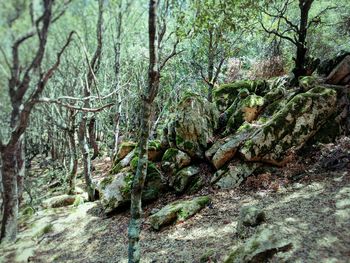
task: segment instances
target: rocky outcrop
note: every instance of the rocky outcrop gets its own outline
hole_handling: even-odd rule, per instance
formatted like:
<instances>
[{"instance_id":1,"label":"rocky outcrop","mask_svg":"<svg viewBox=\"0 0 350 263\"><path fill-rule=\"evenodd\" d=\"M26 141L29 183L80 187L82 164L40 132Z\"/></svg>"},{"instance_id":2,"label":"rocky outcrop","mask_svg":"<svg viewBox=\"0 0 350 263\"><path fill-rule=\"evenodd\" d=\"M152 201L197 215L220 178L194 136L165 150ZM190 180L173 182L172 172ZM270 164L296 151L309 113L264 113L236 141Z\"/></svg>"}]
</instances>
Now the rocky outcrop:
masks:
<instances>
[{"instance_id":1,"label":"rocky outcrop","mask_svg":"<svg viewBox=\"0 0 350 263\"><path fill-rule=\"evenodd\" d=\"M162 227L174 223L183 221L191 217L203 208L210 202L210 198L207 196L203 196L201 197L197 197L191 200L181 201L176 201L167 205L157 212L149 217L149 221L153 229L158 230Z\"/></svg>"},{"instance_id":2,"label":"rocky outcrop","mask_svg":"<svg viewBox=\"0 0 350 263\"><path fill-rule=\"evenodd\" d=\"M219 115L214 105L198 95L194 94L187 94L178 105L177 108L176 114L171 118L166 126L166 136L169 142L168 144L176 146L177 149L187 153L190 157L202 159L204 158L204 153L214 136L214 132L217 128Z\"/></svg>"},{"instance_id":3,"label":"rocky outcrop","mask_svg":"<svg viewBox=\"0 0 350 263\"><path fill-rule=\"evenodd\" d=\"M350 84L350 55L347 55L331 72L328 76L326 82L330 84L341 85L346 85Z\"/></svg>"},{"instance_id":4,"label":"rocky outcrop","mask_svg":"<svg viewBox=\"0 0 350 263\"><path fill-rule=\"evenodd\" d=\"M189 155L175 148L170 148L165 151L165 152L163 156L161 166L162 164L162 168L168 175L172 175L182 168L187 166L191 163L191 159Z\"/></svg>"},{"instance_id":5,"label":"rocky outcrop","mask_svg":"<svg viewBox=\"0 0 350 263\"><path fill-rule=\"evenodd\" d=\"M287 103L284 108L277 113L263 126L253 133L250 139L246 141L240 151L246 160L251 161L262 161L278 165L283 163L285 155L291 148L300 149L319 129L336 109L337 95L336 91L332 89L321 87L316 87L305 93L299 94Z\"/></svg>"},{"instance_id":6,"label":"rocky outcrop","mask_svg":"<svg viewBox=\"0 0 350 263\"><path fill-rule=\"evenodd\" d=\"M55 208L67 206L72 205L74 204L77 198L80 198L80 196L70 195L59 195L61 196L57 196L44 200L42 204L44 208Z\"/></svg>"},{"instance_id":7,"label":"rocky outcrop","mask_svg":"<svg viewBox=\"0 0 350 263\"><path fill-rule=\"evenodd\" d=\"M170 181L169 185L174 188L176 192L181 193L185 191L188 186L192 183L195 183L197 178L196 177L200 172L200 168L197 166L193 165L182 169L173 176Z\"/></svg>"}]
</instances>

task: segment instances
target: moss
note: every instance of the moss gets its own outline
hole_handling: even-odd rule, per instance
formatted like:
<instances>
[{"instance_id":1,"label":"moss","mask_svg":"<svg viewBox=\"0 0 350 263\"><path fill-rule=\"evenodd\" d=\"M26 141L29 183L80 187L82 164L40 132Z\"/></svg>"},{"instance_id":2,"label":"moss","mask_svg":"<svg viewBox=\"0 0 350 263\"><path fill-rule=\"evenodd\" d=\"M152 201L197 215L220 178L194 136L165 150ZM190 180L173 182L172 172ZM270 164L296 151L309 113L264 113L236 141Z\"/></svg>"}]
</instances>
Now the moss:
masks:
<instances>
[{"instance_id":1,"label":"moss","mask_svg":"<svg viewBox=\"0 0 350 263\"><path fill-rule=\"evenodd\" d=\"M135 171L136 171L138 164L139 158L140 157L136 156L131 160L130 164L131 168Z\"/></svg>"},{"instance_id":2,"label":"moss","mask_svg":"<svg viewBox=\"0 0 350 263\"><path fill-rule=\"evenodd\" d=\"M125 183L124 187L121 188L121 192L126 195L130 194L131 192L132 185L134 176L132 173L127 173L124 178Z\"/></svg>"},{"instance_id":3,"label":"moss","mask_svg":"<svg viewBox=\"0 0 350 263\"><path fill-rule=\"evenodd\" d=\"M214 257L215 253L215 251L211 249L207 251L201 256L201 257L199 261L201 263L212 262L212 257Z\"/></svg>"},{"instance_id":4,"label":"moss","mask_svg":"<svg viewBox=\"0 0 350 263\"><path fill-rule=\"evenodd\" d=\"M188 141L187 141L185 142L184 143L184 149L187 150L192 150L194 148L194 144L192 142Z\"/></svg>"},{"instance_id":5,"label":"moss","mask_svg":"<svg viewBox=\"0 0 350 263\"><path fill-rule=\"evenodd\" d=\"M178 154L179 150L174 148L170 148L168 149L167 149L163 156L162 161L162 162L174 160L172 159Z\"/></svg>"},{"instance_id":6,"label":"moss","mask_svg":"<svg viewBox=\"0 0 350 263\"><path fill-rule=\"evenodd\" d=\"M183 143L184 141L184 140L181 136L177 135L176 136L176 145L179 145Z\"/></svg>"},{"instance_id":7,"label":"moss","mask_svg":"<svg viewBox=\"0 0 350 263\"><path fill-rule=\"evenodd\" d=\"M116 163L109 172L110 175L114 175L119 173L123 168L123 167L120 163Z\"/></svg>"},{"instance_id":8,"label":"moss","mask_svg":"<svg viewBox=\"0 0 350 263\"><path fill-rule=\"evenodd\" d=\"M159 140L152 140L148 142L148 145L149 149L152 148L156 150L160 150L161 148L161 141Z\"/></svg>"},{"instance_id":9,"label":"moss","mask_svg":"<svg viewBox=\"0 0 350 263\"><path fill-rule=\"evenodd\" d=\"M31 217L35 212L34 208L29 206L25 208L24 209L22 212L23 215L29 217Z\"/></svg>"},{"instance_id":10,"label":"moss","mask_svg":"<svg viewBox=\"0 0 350 263\"><path fill-rule=\"evenodd\" d=\"M74 207L78 207L80 205L84 203L84 200L82 196L78 195L77 195L73 204Z\"/></svg>"},{"instance_id":11,"label":"moss","mask_svg":"<svg viewBox=\"0 0 350 263\"><path fill-rule=\"evenodd\" d=\"M130 141L126 141L121 143L120 148L124 148L129 147L135 148L137 145L137 143Z\"/></svg>"},{"instance_id":12,"label":"moss","mask_svg":"<svg viewBox=\"0 0 350 263\"><path fill-rule=\"evenodd\" d=\"M37 232L35 236L38 238L42 237L44 235L49 233L53 231L53 225L54 224L50 223L46 225L38 232Z\"/></svg>"},{"instance_id":13,"label":"moss","mask_svg":"<svg viewBox=\"0 0 350 263\"><path fill-rule=\"evenodd\" d=\"M103 178L100 183L101 190L102 189L104 189L107 185L111 184L114 179L114 176L110 176Z\"/></svg>"}]
</instances>

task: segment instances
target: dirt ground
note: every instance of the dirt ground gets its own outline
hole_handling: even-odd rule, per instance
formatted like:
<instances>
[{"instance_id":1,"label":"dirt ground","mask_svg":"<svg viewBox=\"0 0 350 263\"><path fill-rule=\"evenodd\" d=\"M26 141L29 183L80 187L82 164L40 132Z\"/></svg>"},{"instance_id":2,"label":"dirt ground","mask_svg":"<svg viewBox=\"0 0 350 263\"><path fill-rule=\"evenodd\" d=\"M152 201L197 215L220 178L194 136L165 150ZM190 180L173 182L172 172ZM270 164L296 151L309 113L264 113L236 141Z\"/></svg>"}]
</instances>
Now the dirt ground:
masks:
<instances>
[{"instance_id":1,"label":"dirt ground","mask_svg":"<svg viewBox=\"0 0 350 263\"><path fill-rule=\"evenodd\" d=\"M233 249L244 242L236 233L237 222L240 208L246 205L254 205L264 210L267 216L266 225L282 224L288 228L293 245L291 250L283 254L279 253L265 262L342 262L350 262L350 172L348 167L331 170L313 170L301 179L284 185L275 189L243 187L237 189L225 190L206 188L195 195L209 195L213 202L187 221L169 226L156 233L151 229L147 219L153 209L159 209L178 197L168 194L153 203L144 206L144 221L141 239L142 251L142 262L157 262L161 263L180 262L222 262ZM59 208L38 210L32 217L21 216L18 238L15 244L2 244L0 248L0 262L59 262L90 263L127 262L127 230L129 215L126 210L107 217L98 201L93 203L85 203L77 207L71 206ZM182 196L184 200L192 196Z\"/></svg>"}]
</instances>

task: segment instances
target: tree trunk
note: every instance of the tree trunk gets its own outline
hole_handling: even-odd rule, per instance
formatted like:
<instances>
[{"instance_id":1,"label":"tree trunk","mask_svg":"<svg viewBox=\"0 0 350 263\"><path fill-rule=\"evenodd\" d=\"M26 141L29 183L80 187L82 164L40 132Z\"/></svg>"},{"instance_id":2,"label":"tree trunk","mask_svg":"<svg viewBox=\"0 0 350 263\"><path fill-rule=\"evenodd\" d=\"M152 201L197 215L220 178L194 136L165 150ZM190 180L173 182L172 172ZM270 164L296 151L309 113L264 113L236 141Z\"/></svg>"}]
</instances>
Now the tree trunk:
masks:
<instances>
[{"instance_id":1,"label":"tree trunk","mask_svg":"<svg viewBox=\"0 0 350 263\"><path fill-rule=\"evenodd\" d=\"M80 148L83 156L83 165L84 179L85 179L87 194L88 192L89 201L95 201L95 189L92 183L91 170L91 160L89 150L89 146L87 141L86 130L86 116L83 116L83 118L81 121L79 128L78 135Z\"/></svg>"},{"instance_id":2,"label":"tree trunk","mask_svg":"<svg viewBox=\"0 0 350 263\"><path fill-rule=\"evenodd\" d=\"M2 185L4 193L3 194L3 215L1 229L0 241L13 241L16 239L17 231L18 204L17 174L16 153L17 153L18 145L16 144L14 145L8 144L1 154L2 162Z\"/></svg>"},{"instance_id":3,"label":"tree trunk","mask_svg":"<svg viewBox=\"0 0 350 263\"><path fill-rule=\"evenodd\" d=\"M96 124L95 126L96 120L94 116L90 119L90 121L88 127L89 135L89 139L90 145L93 149L93 155L91 158L93 161L97 156L98 158L99 153L99 149L98 145L96 141Z\"/></svg>"},{"instance_id":4,"label":"tree trunk","mask_svg":"<svg viewBox=\"0 0 350 263\"><path fill-rule=\"evenodd\" d=\"M149 82L145 93L142 98L141 117L141 122L139 142L139 159L135 176L134 176L131 194L131 210L130 208L131 217L128 230L129 244L128 255L130 263L139 263L141 255L139 240L141 228L141 217L142 213L141 198L147 170L147 143L149 135L150 123L150 116L152 104L159 88L159 73L157 44L157 0L150 0L149 5L149 51L150 55L149 62L149 71L148 76Z\"/></svg>"},{"instance_id":5,"label":"tree trunk","mask_svg":"<svg viewBox=\"0 0 350 263\"><path fill-rule=\"evenodd\" d=\"M69 141L70 161L70 167L68 176L67 180L68 188L68 194L73 194L75 193L76 179L77 170L78 166L78 162L76 146L75 141L75 132L74 130L68 132Z\"/></svg>"},{"instance_id":6,"label":"tree trunk","mask_svg":"<svg viewBox=\"0 0 350 263\"><path fill-rule=\"evenodd\" d=\"M294 79L292 84L297 85L299 82L299 77L304 76L305 76L307 72L306 65L306 57L307 49L306 45L307 45L306 41L308 26L308 18L310 9L313 2L313 0L299 0L300 17L300 21L298 33L298 39L296 47L297 47L295 62L295 66L292 72L293 72L294 76Z\"/></svg>"},{"instance_id":7,"label":"tree trunk","mask_svg":"<svg viewBox=\"0 0 350 263\"><path fill-rule=\"evenodd\" d=\"M213 32L210 28L209 30L209 34L208 53L208 92L208 96L207 98L209 102L212 102L212 95L214 84L213 85L214 73L214 61L213 42Z\"/></svg>"}]
</instances>

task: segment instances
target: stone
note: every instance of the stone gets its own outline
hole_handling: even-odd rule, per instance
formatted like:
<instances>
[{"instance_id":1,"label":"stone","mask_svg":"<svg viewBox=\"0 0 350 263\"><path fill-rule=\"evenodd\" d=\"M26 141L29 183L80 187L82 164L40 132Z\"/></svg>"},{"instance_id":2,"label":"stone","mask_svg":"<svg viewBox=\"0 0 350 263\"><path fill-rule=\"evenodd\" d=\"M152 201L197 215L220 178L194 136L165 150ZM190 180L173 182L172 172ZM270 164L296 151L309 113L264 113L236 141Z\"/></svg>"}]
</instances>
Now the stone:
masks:
<instances>
[{"instance_id":1,"label":"stone","mask_svg":"<svg viewBox=\"0 0 350 263\"><path fill-rule=\"evenodd\" d=\"M98 187L101 203L104 208L105 213L109 213L116 209L124 206L129 204L131 199L131 189L135 171L135 163L137 163L137 157L131 162L133 162L132 166L122 171L115 175L111 175L105 178L99 183ZM157 168L153 163L149 162L147 169L147 174L142 196L142 201L149 201L154 200L159 197L159 196L165 187L163 178L160 172Z\"/></svg>"},{"instance_id":2,"label":"stone","mask_svg":"<svg viewBox=\"0 0 350 263\"><path fill-rule=\"evenodd\" d=\"M241 80L222 85L214 89L213 94L213 98L216 105L220 112L226 111L234 102L240 93L240 98L244 97L250 93L254 93L258 95L263 94L268 88L268 83L262 80L254 80L256 81L248 80Z\"/></svg>"},{"instance_id":3,"label":"stone","mask_svg":"<svg viewBox=\"0 0 350 263\"><path fill-rule=\"evenodd\" d=\"M265 102L263 97L254 94L250 95L244 99L239 101L235 108L234 113L230 116L229 116L225 134L229 134L232 132L237 130L243 123L245 121L249 123L257 119L258 115L263 107Z\"/></svg>"},{"instance_id":4,"label":"stone","mask_svg":"<svg viewBox=\"0 0 350 263\"><path fill-rule=\"evenodd\" d=\"M61 196L57 196L44 200L42 203L43 207L46 208L54 208L63 207L71 205L75 202L76 198L76 196L74 195L59 195Z\"/></svg>"},{"instance_id":5,"label":"stone","mask_svg":"<svg viewBox=\"0 0 350 263\"><path fill-rule=\"evenodd\" d=\"M158 230L163 227L170 224L180 222L186 220L191 217L198 212L203 208L210 202L210 198L207 196L200 196L202 197L197 197L191 200L182 201L182 200L176 201L167 205L154 214L149 217L149 221L153 229Z\"/></svg>"},{"instance_id":6,"label":"stone","mask_svg":"<svg viewBox=\"0 0 350 263\"><path fill-rule=\"evenodd\" d=\"M229 136L227 139L221 140L221 145L216 144L216 146L214 143L214 149L209 149L207 152L207 156L211 156L208 154L215 149L217 150L216 151L212 158L212 162L216 169L220 169L223 166L228 162L233 159L239 147L248 139L250 134L252 130L250 126L246 129L242 128L242 130L236 134L232 135L234 136Z\"/></svg>"},{"instance_id":7,"label":"stone","mask_svg":"<svg viewBox=\"0 0 350 263\"><path fill-rule=\"evenodd\" d=\"M249 232L249 228L258 226L259 225L266 221L266 215L264 211L255 206L245 206L240 209L240 211L238 220L237 231L238 235L242 238L246 237Z\"/></svg>"},{"instance_id":8,"label":"stone","mask_svg":"<svg viewBox=\"0 0 350 263\"><path fill-rule=\"evenodd\" d=\"M286 155L291 149L296 150L301 148L319 129L336 110L337 96L336 90L319 86L312 89L305 93L298 94L292 99L268 121L252 134L252 136L246 141L239 151L244 158L249 161L261 161L280 166L287 162Z\"/></svg>"},{"instance_id":9,"label":"stone","mask_svg":"<svg viewBox=\"0 0 350 263\"><path fill-rule=\"evenodd\" d=\"M199 167L195 166L188 166L190 167L183 168L172 177L171 177L169 185L173 187L174 188L176 192L180 193L184 192L186 188L191 182L192 181L194 181L194 177L200 173L200 171Z\"/></svg>"},{"instance_id":10,"label":"stone","mask_svg":"<svg viewBox=\"0 0 350 263\"><path fill-rule=\"evenodd\" d=\"M163 156L161 164L163 170L168 173L167 174L171 176L184 167L188 166L191 162L191 159L189 155L175 148L170 148L165 151L165 152Z\"/></svg>"},{"instance_id":11,"label":"stone","mask_svg":"<svg viewBox=\"0 0 350 263\"><path fill-rule=\"evenodd\" d=\"M349 84L348 80L348 76L350 75L350 55L347 55L332 71L328 76L326 82L327 83L337 85L344 85Z\"/></svg>"},{"instance_id":12,"label":"stone","mask_svg":"<svg viewBox=\"0 0 350 263\"><path fill-rule=\"evenodd\" d=\"M205 151L211 143L214 135L214 131L218 128L219 113L213 104L209 102L204 98L196 94L188 93L184 97L177 106L176 112L171 120L168 121L168 133L167 137L169 141L170 146L174 144L173 140L175 135L175 140L176 148L188 154L191 158L204 159L204 153Z\"/></svg>"},{"instance_id":13,"label":"stone","mask_svg":"<svg viewBox=\"0 0 350 263\"><path fill-rule=\"evenodd\" d=\"M114 163L110 171L109 172L110 175L113 175L118 173L124 168L128 167L130 164L132 160L135 156L135 149L134 149L125 156L122 160L114 162Z\"/></svg>"},{"instance_id":14,"label":"stone","mask_svg":"<svg viewBox=\"0 0 350 263\"><path fill-rule=\"evenodd\" d=\"M248 239L241 245L237 248L233 250L228 257L223 261L226 263L247 263L270 262L270 261L276 253L281 253L289 251L293 248L293 240L289 233L288 229L283 226L271 225L259 229L253 236Z\"/></svg>"},{"instance_id":15,"label":"stone","mask_svg":"<svg viewBox=\"0 0 350 263\"><path fill-rule=\"evenodd\" d=\"M227 167L217 171L213 176L211 183L215 185L217 187L223 189L231 189L237 187L249 176L261 165L257 163L234 162Z\"/></svg>"},{"instance_id":16,"label":"stone","mask_svg":"<svg viewBox=\"0 0 350 263\"><path fill-rule=\"evenodd\" d=\"M121 160L127 156L130 152L134 150L137 145L135 142L127 141L120 143L119 149L117 153L116 158L117 161Z\"/></svg>"}]
</instances>

